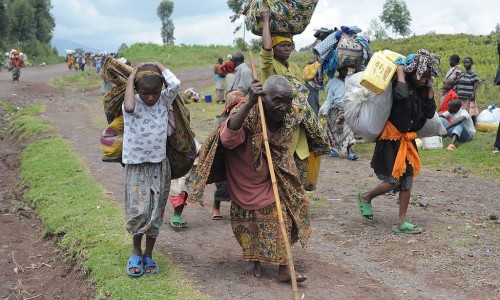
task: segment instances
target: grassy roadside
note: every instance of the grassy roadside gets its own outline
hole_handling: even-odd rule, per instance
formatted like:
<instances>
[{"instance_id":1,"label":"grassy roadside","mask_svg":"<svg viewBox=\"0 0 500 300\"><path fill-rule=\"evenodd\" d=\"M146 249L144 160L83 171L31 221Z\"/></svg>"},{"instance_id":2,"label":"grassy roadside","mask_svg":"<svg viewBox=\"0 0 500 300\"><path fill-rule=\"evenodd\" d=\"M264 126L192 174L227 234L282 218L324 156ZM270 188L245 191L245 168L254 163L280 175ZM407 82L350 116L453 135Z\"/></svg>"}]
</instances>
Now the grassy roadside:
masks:
<instances>
[{"instance_id":1,"label":"grassy roadside","mask_svg":"<svg viewBox=\"0 0 500 300\"><path fill-rule=\"evenodd\" d=\"M130 253L131 245L130 238L124 229L123 210L115 205L106 196L100 185L94 182L87 169L77 155L72 152L70 143L57 135L36 141L26 147L21 156L21 181L29 188L25 195L25 200L35 208L45 227L44 235L57 237L59 244L69 256L77 259L88 273L90 278L97 286L96 299L208 299L187 282L179 268L166 256L156 251L155 256L161 271L154 276L131 279L125 272L126 261ZM10 127L16 135L25 136L47 132L46 123L33 115L44 107L39 108L22 110L13 120ZM29 117L30 129L25 132L23 117Z\"/></svg>"}]
</instances>

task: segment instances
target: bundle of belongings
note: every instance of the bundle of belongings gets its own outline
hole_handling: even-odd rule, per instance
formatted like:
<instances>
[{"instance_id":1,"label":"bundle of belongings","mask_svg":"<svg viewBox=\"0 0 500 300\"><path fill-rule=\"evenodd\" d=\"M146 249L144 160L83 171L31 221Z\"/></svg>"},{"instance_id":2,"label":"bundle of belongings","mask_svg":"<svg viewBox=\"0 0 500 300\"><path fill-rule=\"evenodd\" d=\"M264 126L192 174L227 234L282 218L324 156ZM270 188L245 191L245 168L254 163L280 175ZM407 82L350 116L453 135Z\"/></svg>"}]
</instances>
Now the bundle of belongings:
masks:
<instances>
[{"instance_id":1,"label":"bundle of belongings","mask_svg":"<svg viewBox=\"0 0 500 300\"><path fill-rule=\"evenodd\" d=\"M375 142L383 130L391 112L393 97L391 83L398 64L403 65L407 68L412 68L415 57L422 54L411 54L407 58L394 52L385 50L385 54L379 53L384 59L389 61L392 66L381 60L375 56L371 59L365 71L357 73L347 78L344 102L345 119L353 131L367 142ZM435 113L432 119L427 120L423 128L417 132L417 137L421 138L442 135L446 134L446 130L442 124L437 113ZM435 59L430 54L428 59ZM435 65L439 64L436 56ZM379 88L379 84L386 87Z\"/></svg>"},{"instance_id":2,"label":"bundle of belongings","mask_svg":"<svg viewBox=\"0 0 500 300\"><path fill-rule=\"evenodd\" d=\"M321 72L325 72L329 78L333 78L337 69L344 67L348 67L356 69L358 71L364 70L372 55L371 49L369 45L369 38L357 34L362 31L356 26L341 26L340 30L331 31L325 38L325 34L321 32L317 35L324 39L314 45L313 52L322 64L321 67Z\"/></svg>"},{"instance_id":3,"label":"bundle of belongings","mask_svg":"<svg viewBox=\"0 0 500 300\"><path fill-rule=\"evenodd\" d=\"M200 101L200 97L199 93L195 92L195 90L194 89L190 87L191 88L186 89L182 95L181 94L181 98L184 104L188 104L192 102L198 102Z\"/></svg>"},{"instance_id":4,"label":"bundle of belongings","mask_svg":"<svg viewBox=\"0 0 500 300\"><path fill-rule=\"evenodd\" d=\"M112 89L105 94L103 100L104 111L109 125L101 134L100 145L102 152L102 160L106 162L121 162L124 126L122 111L122 105L124 100L127 80L133 68L116 59L108 55L102 67L102 74L105 80L114 83ZM187 174L192 167L196 156L196 146L193 133L190 127L189 112L185 107L181 98L177 95L169 111L169 135L167 141L167 152L171 165L172 179L177 179Z\"/></svg>"},{"instance_id":5,"label":"bundle of belongings","mask_svg":"<svg viewBox=\"0 0 500 300\"><path fill-rule=\"evenodd\" d=\"M270 20L270 32L276 35L296 35L302 33L309 24L310 20L318 2L318 0L289 0L285 1L271 0L251 0L245 7L242 12L246 17L246 26L250 29L253 34L262 36L263 24L260 15L261 7L269 8Z\"/></svg>"}]
</instances>

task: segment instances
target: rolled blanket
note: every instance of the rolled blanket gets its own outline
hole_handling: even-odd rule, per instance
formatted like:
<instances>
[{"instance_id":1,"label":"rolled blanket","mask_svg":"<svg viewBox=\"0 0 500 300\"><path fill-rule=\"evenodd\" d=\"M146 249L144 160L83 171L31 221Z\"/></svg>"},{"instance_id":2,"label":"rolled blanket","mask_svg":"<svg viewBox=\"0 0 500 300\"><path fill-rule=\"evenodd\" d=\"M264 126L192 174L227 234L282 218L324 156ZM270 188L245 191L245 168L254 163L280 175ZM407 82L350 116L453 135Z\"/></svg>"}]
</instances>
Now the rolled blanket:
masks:
<instances>
[{"instance_id":1,"label":"rolled blanket","mask_svg":"<svg viewBox=\"0 0 500 300\"><path fill-rule=\"evenodd\" d=\"M105 80L113 83L117 85L126 85L129 76L133 69L133 67L127 65L109 55L105 60L102 66L102 74Z\"/></svg>"}]
</instances>

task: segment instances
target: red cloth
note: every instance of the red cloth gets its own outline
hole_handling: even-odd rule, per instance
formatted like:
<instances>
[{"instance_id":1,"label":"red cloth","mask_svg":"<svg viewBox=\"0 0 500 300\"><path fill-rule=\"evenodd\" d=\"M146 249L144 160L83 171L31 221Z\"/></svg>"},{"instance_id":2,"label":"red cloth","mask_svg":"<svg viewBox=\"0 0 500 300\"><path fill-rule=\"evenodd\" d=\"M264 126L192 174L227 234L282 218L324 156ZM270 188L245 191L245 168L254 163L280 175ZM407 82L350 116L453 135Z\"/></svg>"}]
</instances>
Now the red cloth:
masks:
<instances>
[{"instance_id":1,"label":"red cloth","mask_svg":"<svg viewBox=\"0 0 500 300\"><path fill-rule=\"evenodd\" d=\"M441 104L441 101L443 93L442 91L439 96L440 102L440 104L438 108L438 112L444 112L448 111L448 105L451 100L458 99L458 96L454 90L449 90Z\"/></svg>"},{"instance_id":2,"label":"red cloth","mask_svg":"<svg viewBox=\"0 0 500 300\"><path fill-rule=\"evenodd\" d=\"M234 64L232 61L228 61L228 62L223 63L221 67L222 71L226 74L233 73L235 69Z\"/></svg>"}]
</instances>

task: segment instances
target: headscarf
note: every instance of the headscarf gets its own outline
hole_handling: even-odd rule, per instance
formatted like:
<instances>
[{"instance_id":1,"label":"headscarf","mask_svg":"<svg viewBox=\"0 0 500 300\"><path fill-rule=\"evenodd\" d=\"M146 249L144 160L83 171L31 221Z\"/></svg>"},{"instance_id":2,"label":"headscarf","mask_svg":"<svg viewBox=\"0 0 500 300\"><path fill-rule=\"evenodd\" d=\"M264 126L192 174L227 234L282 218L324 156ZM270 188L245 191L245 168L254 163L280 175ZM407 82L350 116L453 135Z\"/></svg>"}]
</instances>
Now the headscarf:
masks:
<instances>
[{"instance_id":1,"label":"headscarf","mask_svg":"<svg viewBox=\"0 0 500 300\"><path fill-rule=\"evenodd\" d=\"M292 38L288 37L280 36L273 36L272 39L272 47L274 47L278 44L282 42L288 42L293 43L293 42Z\"/></svg>"},{"instance_id":2,"label":"headscarf","mask_svg":"<svg viewBox=\"0 0 500 300\"><path fill-rule=\"evenodd\" d=\"M135 77L135 81L137 81L142 78L146 76L158 76L162 78L163 78L162 75L157 72L150 70L144 70L146 71L141 71L137 72Z\"/></svg>"},{"instance_id":3,"label":"headscarf","mask_svg":"<svg viewBox=\"0 0 500 300\"><path fill-rule=\"evenodd\" d=\"M416 71L416 76L417 80L421 79L424 73L430 70L432 76L437 78L438 74L434 67L440 64L439 60L440 56L432 54L427 50L423 49L419 49L416 54L415 57L411 63L405 67L405 72L410 73Z\"/></svg>"}]
</instances>

